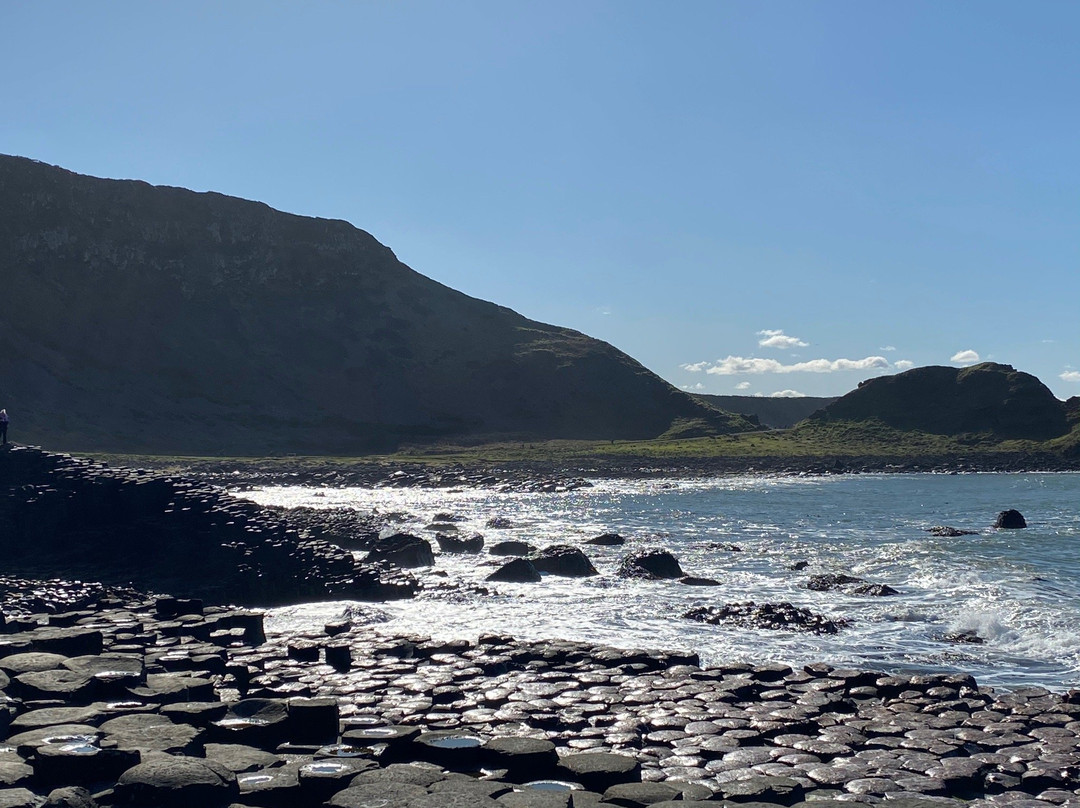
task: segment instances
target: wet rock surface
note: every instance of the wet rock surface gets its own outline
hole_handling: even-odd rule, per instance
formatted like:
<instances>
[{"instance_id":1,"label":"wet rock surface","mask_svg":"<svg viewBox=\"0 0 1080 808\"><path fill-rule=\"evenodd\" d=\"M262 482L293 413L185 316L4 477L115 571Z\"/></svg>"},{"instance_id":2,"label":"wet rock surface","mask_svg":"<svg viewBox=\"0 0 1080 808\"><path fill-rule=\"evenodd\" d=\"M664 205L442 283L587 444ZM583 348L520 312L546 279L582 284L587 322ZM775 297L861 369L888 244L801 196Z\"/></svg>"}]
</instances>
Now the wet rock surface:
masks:
<instances>
[{"instance_id":1,"label":"wet rock surface","mask_svg":"<svg viewBox=\"0 0 1080 808\"><path fill-rule=\"evenodd\" d=\"M840 806L883 804L897 808L1072 805L1080 802L1080 692L1053 693L1037 687L1001 693L956 674L902 676L821 665L735 664L701 669L694 654L619 649L558 641L523 642L495 634L464 642L394 635L355 616L324 631L295 636L266 635L259 612L150 596L125 588L6 578L0 590L6 632L0 634L0 685L0 805L51 805L356 806L371 803L405 806L661 806L702 804ZM56 689L46 700L18 678L48 673L80 686ZM333 647L349 649L347 665L328 665Z\"/></svg>"},{"instance_id":2,"label":"wet rock surface","mask_svg":"<svg viewBox=\"0 0 1080 808\"><path fill-rule=\"evenodd\" d=\"M384 566L358 562L349 551L292 527L280 513L231 496L219 488L189 479L139 470L115 469L89 460L18 446L0 453L0 551L8 570L67 577L88 577L113 583L133 581L140 587L223 602L272 604L332 598L378 600L412 596L417 588L414 580Z\"/></svg>"},{"instance_id":3,"label":"wet rock surface","mask_svg":"<svg viewBox=\"0 0 1080 808\"><path fill-rule=\"evenodd\" d=\"M772 630L802 631L815 634L835 634L848 623L843 619L833 619L811 612L808 608L795 606L787 602L757 604L749 600L748 602L725 604L721 606L700 606L683 613L682 618L713 624L727 623L744 627Z\"/></svg>"}]
</instances>

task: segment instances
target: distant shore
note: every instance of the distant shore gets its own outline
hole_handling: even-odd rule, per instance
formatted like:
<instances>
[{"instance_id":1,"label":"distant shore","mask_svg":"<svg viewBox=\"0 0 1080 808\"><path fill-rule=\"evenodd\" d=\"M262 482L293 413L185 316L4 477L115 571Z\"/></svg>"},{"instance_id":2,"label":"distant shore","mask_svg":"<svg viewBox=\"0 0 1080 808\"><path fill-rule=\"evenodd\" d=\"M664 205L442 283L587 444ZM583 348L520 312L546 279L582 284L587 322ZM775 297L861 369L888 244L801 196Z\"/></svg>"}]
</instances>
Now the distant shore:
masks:
<instances>
[{"instance_id":1,"label":"distant shore","mask_svg":"<svg viewBox=\"0 0 1080 808\"><path fill-rule=\"evenodd\" d=\"M903 456L743 457L673 458L603 456L552 460L535 459L488 462L480 458L461 463L434 456L425 462L412 458L408 460L318 457L226 458L167 458L125 456L109 457L109 462L180 473L208 482L233 487L276 485L305 485L335 487L481 487L498 485L525 490L551 490L552 486L577 488L586 479L688 478L750 474L789 475L820 475L880 473L971 473L1080 472L1080 458L1069 459L1050 453L1006 453L992 455L907 457Z\"/></svg>"}]
</instances>

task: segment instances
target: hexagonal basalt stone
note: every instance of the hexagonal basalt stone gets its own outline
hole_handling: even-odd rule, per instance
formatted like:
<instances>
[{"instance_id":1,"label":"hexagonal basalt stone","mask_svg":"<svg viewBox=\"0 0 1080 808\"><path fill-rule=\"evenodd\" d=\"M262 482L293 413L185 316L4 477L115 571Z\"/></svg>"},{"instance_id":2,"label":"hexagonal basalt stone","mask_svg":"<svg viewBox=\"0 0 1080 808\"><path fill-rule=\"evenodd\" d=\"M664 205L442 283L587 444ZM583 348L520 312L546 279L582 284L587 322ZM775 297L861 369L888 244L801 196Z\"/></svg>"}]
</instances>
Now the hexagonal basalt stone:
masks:
<instances>
[{"instance_id":1,"label":"hexagonal basalt stone","mask_svg":"<svg viewBox=\"0 0 1080 808\"><path fill-rule=\"evenodd\" d=\"M413 800L427 796L427 790L421 786L397 782L384 782L353 785L331 796L326 803L327 808L370 808L375 805L381 808L408 808Z\"/></svg>"},{"instance_id":2,"label":"hexagonal basalt stone","mask_svg":"<svg viewBox=\"0 0 1080 808\"><path fill-rule=\"evenodd\" d=\"M542 779L554 775L559 760L554 743L543 739L520 737L502 737L489 740L484 745L484 753L487 765L495 769L506 769L508 779L519 781L523 778L530 780Z\"/></svg>"},{"instance_id":3,"label":"hexagonal basalt stone","mask_svg":"<svg viewBox=\"0 0 1080 808\"><path fill-rule=\"evenodd\" d=\"M559 778L582 784L586 789L602 793L611 786L623 783L641 781L641 767L637 760L628 756L601 752L591 752L564 756L560 761L557 768L566 774Z\"/></svg>"},{"instance_id":4,"label":"hexagonal basalt stone","mask_svg":"<svg viewBox=\"0 0 1080 808\"><path fill-rule=\"evenodd\" d=\"M225 805L236 800L239 790L234 773L211 761L177 756L157 755L124 772L117 781L115 792L117 803L125 804L164 806L168 808L183 808Z\"/></svg>"}]
</instances>

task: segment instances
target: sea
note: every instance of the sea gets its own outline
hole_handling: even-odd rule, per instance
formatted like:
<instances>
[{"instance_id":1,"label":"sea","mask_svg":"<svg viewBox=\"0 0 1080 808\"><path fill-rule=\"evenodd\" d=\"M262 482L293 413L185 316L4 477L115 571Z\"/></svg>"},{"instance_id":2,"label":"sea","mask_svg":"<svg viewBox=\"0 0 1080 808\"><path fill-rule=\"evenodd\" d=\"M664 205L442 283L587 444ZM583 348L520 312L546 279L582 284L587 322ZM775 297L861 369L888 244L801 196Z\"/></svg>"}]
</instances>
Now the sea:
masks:
<instances>
[{"instance_id":1,"label":"sea","mask_svg":"<svg viewBox=\"0 0 1080 808\"><path fill-rule=\"evenodd\" d=\"M437 515L453 514L459 534L483 533L487 544L516 538L538 546L569 543L585 550L601 575L578 580L546 575L540 584L494 584L487 595L477 590L501 560L488 555L437 554L434 568L418 573L444 584L465 583L410 600L362 606L344 601L293 606L272 611L269 626L280 631L313 630L334 619L358 614L382 622L387 633L413 633L448 639L472 639L490 632L525 639L564 639L629 648L697 651L704 665L737 662L825 663L894 673L961 672L973 674L980 684L1009 689L1036 686L1059 690L1080 686L1080 473L972 473L968 474L873 474L818 476L728 476L712 478L595 479L588 488L550 493L523 493L482 489L265 487L238 493L262 504L354 509L394 516L394 528L429 538L438 553L431 526ZM706 624L681 617L694 606L747 602L792 604L849 624L833 636ZM688 574L716 579L718 587L695 587L668 581L624 580L614 573L627 551L660 546L675 554ZM883 597L807 589L812 574L842 573L894 588L899 594ZM1021 511L1029 526L1021 530L993 530L996 513L1009 507ZM626 537L625 546L585 546L584 540L611 531ZM934 525L977 531L975 535L940 537L927 532ZM510 527L488 527L496 516ZM957 634L976 642L955 642Z\"/></svg>"}]
</instances>

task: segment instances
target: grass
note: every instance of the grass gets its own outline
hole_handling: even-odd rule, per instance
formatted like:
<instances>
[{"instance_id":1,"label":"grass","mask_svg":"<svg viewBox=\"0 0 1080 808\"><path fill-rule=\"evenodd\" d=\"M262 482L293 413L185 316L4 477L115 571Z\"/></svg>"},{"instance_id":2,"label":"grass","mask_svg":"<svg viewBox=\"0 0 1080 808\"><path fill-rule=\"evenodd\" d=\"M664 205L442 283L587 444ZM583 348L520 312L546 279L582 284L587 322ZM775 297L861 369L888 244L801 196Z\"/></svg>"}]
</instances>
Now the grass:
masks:
<instances>
[{"instance_id":1,"label":"grass","mask_svg":"<svg viewBox=\"0 0 1080 808\"><path fill-rule=\"evenodd\" d=\"M352 466L357 464L450 466L510 463L577 464L591 460L627 461L634 460L671 462L768 458L802 460L872 457L917 460L921 458L980 458L1024 454L1055 454L1074 458L1080 455L1080 425L1067 436L1049 441L996 441L981 435L948 436L896 430L876 422L821 422L807 421L790 430L761 431L708 437L673 437L636 441L579 441L559 440L536 442L506 441L474 445L436 444L405 447L392 454L351 457L317 456L240 457L226 458L101 454L85 455L112 465L143 466L174 472L226 462L231 465L298 471Z\"/></svg>"}]
</instances>

